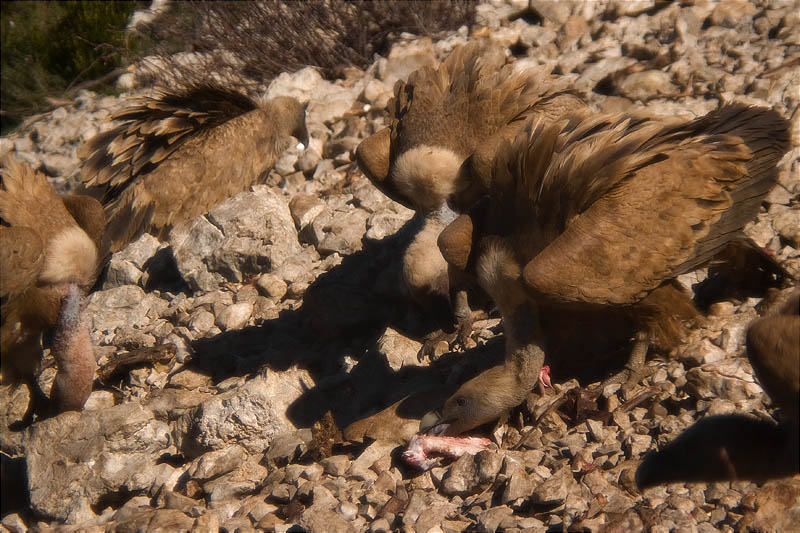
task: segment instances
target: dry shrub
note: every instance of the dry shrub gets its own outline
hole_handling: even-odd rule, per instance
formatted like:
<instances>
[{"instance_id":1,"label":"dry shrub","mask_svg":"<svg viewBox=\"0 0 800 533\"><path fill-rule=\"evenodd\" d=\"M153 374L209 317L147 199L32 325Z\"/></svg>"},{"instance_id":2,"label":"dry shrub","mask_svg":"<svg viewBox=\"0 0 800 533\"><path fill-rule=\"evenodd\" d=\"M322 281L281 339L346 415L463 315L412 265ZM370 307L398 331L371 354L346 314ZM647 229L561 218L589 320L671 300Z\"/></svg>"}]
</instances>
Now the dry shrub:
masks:
<instances>
[{"instance_id":1,"label":"dry shrub","mask_svg":"<svg viewBox=\"0 0 800 533\"><path fill-rule=\"evenodd\" d=\"M307 66L319 67L322 75L330 79L342 77L346 68L352 66L364 69L372 62L375 54L387 54L392 42L404 32L428 36L474 23L476 1L357 1L327 0L323 1L206 2L179 2L166 14L145 30L146 36L154 45L158 55L157 67L153 68L150 82L163 85L178 83L192 84L207 80L210 75L224 82L248 90L266 83L282 72L291 72ZM176 53L189 50L191 55Z\"/></svg>"}]
</instances>

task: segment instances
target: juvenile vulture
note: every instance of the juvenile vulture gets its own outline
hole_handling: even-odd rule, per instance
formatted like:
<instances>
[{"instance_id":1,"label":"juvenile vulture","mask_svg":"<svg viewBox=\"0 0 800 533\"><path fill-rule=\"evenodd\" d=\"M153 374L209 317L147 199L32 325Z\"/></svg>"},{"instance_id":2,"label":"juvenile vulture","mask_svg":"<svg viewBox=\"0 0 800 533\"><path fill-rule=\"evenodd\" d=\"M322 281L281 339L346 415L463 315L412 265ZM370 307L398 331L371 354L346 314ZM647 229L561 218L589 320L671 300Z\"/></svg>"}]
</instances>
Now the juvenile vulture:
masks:
<instances>
[{"instance_id":1,"label":"juvenile vulture","mask_svg":"<svg viewBox=\"0 0 800 533\"><path fill-rule=\"evenodd\" d=\"M161 91L157 97L142 98L134 105L116 113L112 118L121 122L116 127L95 137L83 147L81 155L86 160L82 170L82 180L88 192L101 200L105 207L112 251L117 251L146 231L163 239L175 225L201 214L228 197L245 190L263 173L269 170L286 147L290 135L307 144L304 106L292 97L278 97L266 102L257 102L235 91L205 84L178 91Z\"/></svg>"},{"instance_id":2,"label":"juvenile vulture","mask_svg":"<svg viewBox=\"0 0 800 533\"><path fill-rule=\"evenodd\" d=\"M492 420L523 401L537 379L545 354L559 350L549 342L551 329L565 328L564 324L629 324L634 341L627 366L614 380L637 383L649 344L670 348L681 335L683 322L696 314L689 295L676 284L675 277L703 265L740 234L741 228L758 213L761 201L776 181L776 164L788 148L788 123L772 110L730 104L688 123L634 115L600 115L589 118L572 116L556 125L534 118L513 141L498 149L489 198L455 220L439 237L439 247L453 269L473 272L502 314L506 339L506 362L465 383L444 405L442 416L449 433L456 434ZM582 331L571 330L572 336L583 336Z\"/></svg>"},{"instance_id":3,"label":"juvenile vulture","mask_svg":"<svg viewBox=\"0 0 800 533\"><path fill-rule=\"evenodd\" d=\"M730 480L747 480L762 481L773 478L791 476L800 473L800 449L798 408L800 408L800 291L795 291L786 305L777 313L757 320L750 327L747 334L748 355L758 380L777 406L783 411L780 425L742 415L712 416L697 422L660 451L648 455L637 470L636 481L640 488L680 481L692 482Z\"/></svg>"},{"instance_id":4,"label":"juvenile vulture","mask_svg":"<svg viewBox=\"0 0 800 533\"><path fill-rule=\"evenodd\" d=\"M356 156L361 169L370 180L389 197L414 209L422 219L422 228L403 256L403 278L412 298L421 308L430 311L444 329L452 328L457 317L460 333L471 329L466 292L460 291L451 303L447 266L436 245L436 239L443 228L484 193L489 186L491 162L501 139L513 137L526 118L539 115L550 122L568 111L576 111L586 107L579 98L562 90L552 77L515 72L512 65L505 65L505 55L501 46L482 41L474 41L455 49L438 68L424 67L412 73L406 82L397 82L389 109L389 126L363 141L357 149Z\"/></svg>"},{"instance_id":5,"label":"juvenile vulture","mask_svg":"<svg viewBox=\"0 0 800 533\"><path fill-rule=\"evenodd\" d=\"M52 349L58 368L51 395L51 408L56 412L81 409L91 391L94 378L95 362L87 321L82 312L82 296L93 285L98 273L98 250L102 241L105 222L102 206L94 199L83 196L58 196L41 173L34 171L27 165L10 158L4 162L0 195L0 294L2 300L2 324L0 328L0 343L1 349L3 382L27 382L31 391L31 405L25 419L30 422L40 392L35 384L35 375L41 359L41 333L55 325L55 333Z\"/></svg>"}]
</instances>

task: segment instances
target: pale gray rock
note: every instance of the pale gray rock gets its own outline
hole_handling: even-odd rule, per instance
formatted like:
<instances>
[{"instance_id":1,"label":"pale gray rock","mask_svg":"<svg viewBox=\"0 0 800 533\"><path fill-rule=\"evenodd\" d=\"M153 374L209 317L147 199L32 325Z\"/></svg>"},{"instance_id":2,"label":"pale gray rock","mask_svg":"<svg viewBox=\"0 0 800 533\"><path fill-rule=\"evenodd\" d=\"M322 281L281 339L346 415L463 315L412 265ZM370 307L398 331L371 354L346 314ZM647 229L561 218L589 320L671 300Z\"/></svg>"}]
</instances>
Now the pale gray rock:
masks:
<instances>
[{"instance_id":1,"label":"pale gray rock","mask_svg":"<svg viewBox=\"0 0 800 533\"><path fill-rule=\"evenodd\" d=\"M634 100L646 101L650 98L672 96L677 93L677 88L672 84L669 73L658 70L648 70L650 71L639 72L631 74L622 81L619 87L620 92L625 96Z\"/></svg>"},{"instance_id":2,"label":"pale gray rock","mask_svg":"<svg viewBox=\"0 0 800 533\"><path fill-rule=\"evenodd\" d=\"M388 102L393 95L391 87L377 79L372 78L365 85L360 99L366 102L376 109L383 109L387 106Z\"/></svg>"},{"instance_id":3,"label":"pale gray rock","mask_svg":"<svg viewBox=\"0 0 800 533\"><path fill-rule=\"evenodd\" d=\"M335 455L321 460L321 465L323 466L325 473L334 476L342 476L346 473L351 464L351 461L349 457L344 455Z\"/></svg>"},{"instance_id":4,"label":"pale gray rock","mask_svg":"<svg viewBox=\"0 0 800 533\"><path fill-rule=\"evenodd\" d=\"M772 223L774 228L782 239L786 240L791 246L797 249L800 248L800 208L795 207L787 210L779 214L774 218Z\"/></svg>"},{"instance_id":5,"label":"pale gray rock","mask_svg":"<svg viewBox=\"0 0 800 533\"><path fill-rule=\"evenodd\" d=\"M294 462L307 448L306 444L302 437L296 433L285 433L277 436L272 440L264 456L267 461L282 465Z\"/></svg>"},{"instance_id":6,"label":"pale gray rock","mask_svg":"<svg viewBox=\"0 0 800 533\"><path fill-rule=\"evenodd\" d=\"M291 369L281 372L267 371L265 376L259 376L238 387L205 401L180 420L174 429L176 441L185 455L193 457L214 449L223 449L232 444L240 444L250 453L263 452L275 436L283 432L295 429L286 415L287 407L305 391L305 383L311 383L311 378L305 370Z\"/></svg>"},{"instance_id":7,"label":"pale gray rock","mask_svg":"<svg viewBox=\"0 0 800 533\"><path fill-rule=\"evenodd\" d=\"M686 391L692 396L698 399L711 399L716 397L730 400L734 402L744 400L753 395L760 393L760 388L755 381L748 363L743 359L725 359L715 363L706 364L689 370L686 374Z\"/></svg>"},{"instance_id":8,"label":"pale gray rock","mask_svg":"<svg viewBox=\"0 0 800 533\"><path fill-rule=\"evenodd\" d=\"M235 330L240 329L247 325L249 319L252 314L254 306L252 303L235 303L222 310L215 320L216 325L223 331Z\"/></svg>"},{"instance_id":9,"label":"pale gray rock","mask_svg":"<svg viewBox=\"0 0 800 533\"><path fill-rule=\"evenodd\" d=\"M278 302L285 296L287 289L287 285L285 281L274 274L266 273L258 277L255 281L256 287L263 295L268 297L277 302Z\"/></svg>"},{"instance_id":10,"label":"pale gray rock","mask_svg":"<svg viewBox=\"0 0 800 533\"><path fill-rule=\"evenodd\" d=\"M240 193L212 209L206 216L196 218L171 232L169 238L180 273L193 290L213 291L223 281L241 282L245 277L258 273L269 272L279 267L288 257L299 253L300 247L294 225L285 200L266 186L256 186L252 192Z\"/></svg>"},{"instance_id":11,"label":"pale gray rock","mask_svg":"<svg viewBox=\"0 0 800 533\"><path fill-rule=\"evenodd\" d=\"M398 80L405 80L414 71L423 66L436 66L437 62L434 55L433 45L430 39L422 39L416 42L400 43L393 45L388 56L387 61L378 62L377 75L387 87L393 87Z\"/></svg>"},{"instance_id":12,"label":"pale gray rock","mask_svg":"<svg viewBox=\"0 0 800 533\"><path fill-rule=\"evenodd\" d=\"M555 473L554 472L553 476L538 485L531 494L531 499L533 503L544 505L551 505L553 506L562 504L567 498L568 492L567 475L571 481L572 473L567 467Z\"/></svg>"},{"instance_id":13,"label":"pale gray rock","mask_svg":"<svg viewBox=\"0 0 800 533\"><path fill-rule=\"evenodd\" d=\"M307 176L311 175L323 157L316 150L309 148L303 152L297 160L296 165L295 165L297 169Z\"/></svg>"},{"instance_id":14,"label":"pale gray rock","mask_svg":"<svg viewBox=\"0 0 800 533\"><path fill-rule=\"evenodd\" d=\"M247 456L246 450L239 446L235 445L221 450L214 450L199 457L194 460L187 471L187 474L193 478L204 481L214 478L227 473L235 469Z\"/></svg>"},{"instance_id":15,"label":"pale gray rock","mask_svg":"<svg viewBox=\"0 0 800 533\"><path fill-rule=\"evenodd\" d=\"M105 290L126 285L137 285L142 277L143 272L132 263L114 256L110 260L107 273L102 288Z\"/></svg>"},{"instance_id":16,"label":"pale gray rock","mask_svg":"<svg viewBox=\"0 0 800 533\"><path fill-rule=\"evenodd\" d=\"M125 326L133 328L145 326L166 311L168 303L152 293L145 293L140 287L132 285L127 285L93 293L87 299L86 313L91 319L90 328L93 340L99 344L108 344L118 328Z\"/></svg>"},{"instance_id":17,"label":"pale gray rock","mask_svg":"<svg viewBox=\"0 0 800 533\"><path fill-rule=\"evenodd\" d=\"M417 355L423 344L404 336L391 328L387 328L377 342L377 350L381 357L385 358L387 364L392 370L397 371L403 367L409 365L413 366L419 364Z\"/></svg>"},{"instance_id":18,"label":"pale gray rock","mask_svg":"<svg viewBox=\"0 0 800 533\"><path fill-rule=\"evenodd\" d=\"M267 476L268 472L267 468L259 464L257 458L252 458L238 464L228 463L236 468L232 471L221 475L203 483L203 489L207 495L207 499L210 504L232 500L237 500L255 491Z\"/></svg>"},{"instance_id":19,"label":"pale gray rock","mask_svg":"<svg viewBox=\"0 0 800 533\"><path fill-rule=\"evenodd\" d=\"M161 454L175 452L167 423L154 419L153 413L134 403L126 403L103 410L66 413L37 423L29 430L26 447L28 480L32 508L41 515L72 524L76 524L93 518L94 514L90 506L96 504L108 492L123 490L151 490L156 481L164 482L164 472L169 479L174 469L168 465L156 465L156 460Z\"/></svg>"},{"instance_id":20,"label":"pale gray rock","mask_svg":"<svg viewBox=\"0 0 800 533\"><path fill-rule=\"evenodd\" d=\"M475 462L475 457L469 454L465 454L454 462L451 466L448 472L442 480L441 490L443 494L450 496L465 496L477 492L479 488L479 478Z\"/></svg>"},{"instance_id":21,"label":"pale gray rock","mask_svg":"<svg viewBox=\"0 0 800 533\"><path fill-rule=\"evenodd\" d=\"M307 194L298 194L293 197L289 204L289 208L297 230L301 231L312 222L326 208L326 204L316 196Z\"/></svg>"}]
</instances>

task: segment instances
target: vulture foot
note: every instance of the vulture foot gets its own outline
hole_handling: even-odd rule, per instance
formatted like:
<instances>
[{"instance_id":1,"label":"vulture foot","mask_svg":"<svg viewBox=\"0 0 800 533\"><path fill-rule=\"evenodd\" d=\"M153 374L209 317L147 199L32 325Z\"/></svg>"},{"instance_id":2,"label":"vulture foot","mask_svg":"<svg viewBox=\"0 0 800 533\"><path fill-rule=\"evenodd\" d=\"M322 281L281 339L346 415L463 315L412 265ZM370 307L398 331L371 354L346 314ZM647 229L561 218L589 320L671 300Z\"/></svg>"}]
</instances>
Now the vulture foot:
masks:
<instances>
[{"instance_id":1,"label":"vulture foot","mask_svg":"<svg viewBox=\"0 0 800 533\"><path fill-rule=\"evenodd\" d=\"M460 350L462 351L471 347L467 344L471 338L474 320L471 316L463 320L459 320L454 332L448 332L441 330L437 330L430 334L424 339L423 344L418 354L418 360L421 362L427 358L431 361L435 360L444 353ZM447 347L443 347L446 343Z\"/></svg>"},{"instance_id":2,"label":"vulture foot","mask_svg":"<svg viewBox=\"0 0 800 533\"><path fill-rule=\"evenodd\" d=\"M616 384L620 384L622 390L630 390L635 387L644 378L645 370L645 359L649 346L650 341L649 336L646 332L639 332L635 335L633 346L628 361L623 369L617 373L605 379L600 385L599 390L602 391L609 385Z\"/></svg>"}]
</instances>

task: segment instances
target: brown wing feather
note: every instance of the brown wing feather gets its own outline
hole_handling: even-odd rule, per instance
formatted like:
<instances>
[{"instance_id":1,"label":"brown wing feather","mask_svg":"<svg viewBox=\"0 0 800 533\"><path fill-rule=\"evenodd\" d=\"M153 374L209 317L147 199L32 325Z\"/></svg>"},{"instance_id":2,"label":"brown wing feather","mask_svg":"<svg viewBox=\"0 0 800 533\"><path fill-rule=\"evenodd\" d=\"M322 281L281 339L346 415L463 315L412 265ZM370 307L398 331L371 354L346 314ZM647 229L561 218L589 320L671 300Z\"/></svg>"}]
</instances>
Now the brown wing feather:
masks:
<instances>
[{"instance_id":1,"label":"brown wing feather","mask_svg":"<svg viewBox=\"0 0 800 533\"><path fill-rule=\"evenodd\" d=\"M0 219L5 225L30 228L39 234L43 240L66 226L75 224L74 220L65 207L63 201L55 192L43 174L34 170L26 163L19 161L13 157L8 157L3 160L2 186L0 188Z\"/></svg>"},{"instance_id":2,"label":"brown wing feather","mask_svg":"<svg viewBox=\"0 0 800 533\"><path fill-rule=\"evenodd\" d=\"M482 41L475 41L454 50L438 69L424 67L412 73L407 82L398 82L395 88L395 96L389 106L392 134L392 159L409 149L422 144L447 148L465 158L473 152L478 144L512 122L522 122L531 108L561 89L554 80L531 74L515 72L512 65L504 65L504 54L499 45Z\"/></svg>"},{"instance_id":3,"label":"brown wing feather","mask_svg":"<svg viewBox=\"0 0 800 533\"><path fill-rule=\"evenodd\" d=\"M149 165L105 207L108 218L108 231L112 250L117 250L147 231L164 238L174 225L199 215L223 200L246 189L263 172L271 167L284 148L289 136L289 127L280 123L279 119L265 110L257 110L232 119L213 129L194 135L158 165Z\"/></svg>"},{"instance_id":4,"label":"brown wing feather","mask_svg":"<svg viewBox=\"0 0 800 533\"><path fill-rule=\"evenodd\" d=\"M739 231L751 214L727 214L740 208L735 202L742 189L765 192L774 181L774 164L785 149L786 122L770 111L751 109L745 114L736 105L735 116L747 115L772 125L772 136L778 139L773 150L760 150L771 163L753 162L756 156L737 134L740 130L729 128L730 134L720 135L714 125L735 112L729 109L680 127L659 125L658 121L616 117L606 121L593 119L560 136L547 170L538 179L526 177L528 186L539 186L538 194L528 188L528 198L534 198L536 221L550 222L550 232L540 231L535 245L547 244L525 267L523 276L531 291L558 301L578 301L607 304L629 304L637 302L663 282L706 261ZM762 173L754 177L748 169L763 168ZM760 135L771 135L762 126Z\"/></svg>"},{"instance_id":5,"label":"brown wing feather","mask_svg":"<svg viewBox=\"0 0 800 533\"><path fill-rule=\"evenodd\" d=\"M44 245L38 233L28 227L16 227L0 226L0 296L4 299L19 296L35 284L44 263Z\"/></svg>"},{"instance_id":6,"label":"brown wing feather","mask_svg":"<svg viewBox=\"0 0 800 533\"><path fill-rule=\"evenodd\" d=\"M81 154L86 160L82 169L82 180L89 191L94 195L108 201L118 196L126 186L140 175L149 172L154 166L183 145L188 140L257 108L255 101L238 92L214 85L200 85L177 91L161 90L156 97L140 98L136 104L116 113L111 118L121 123L113 129L100 134L91 140L81 149Z\"/></svg>"}]
</instances>

